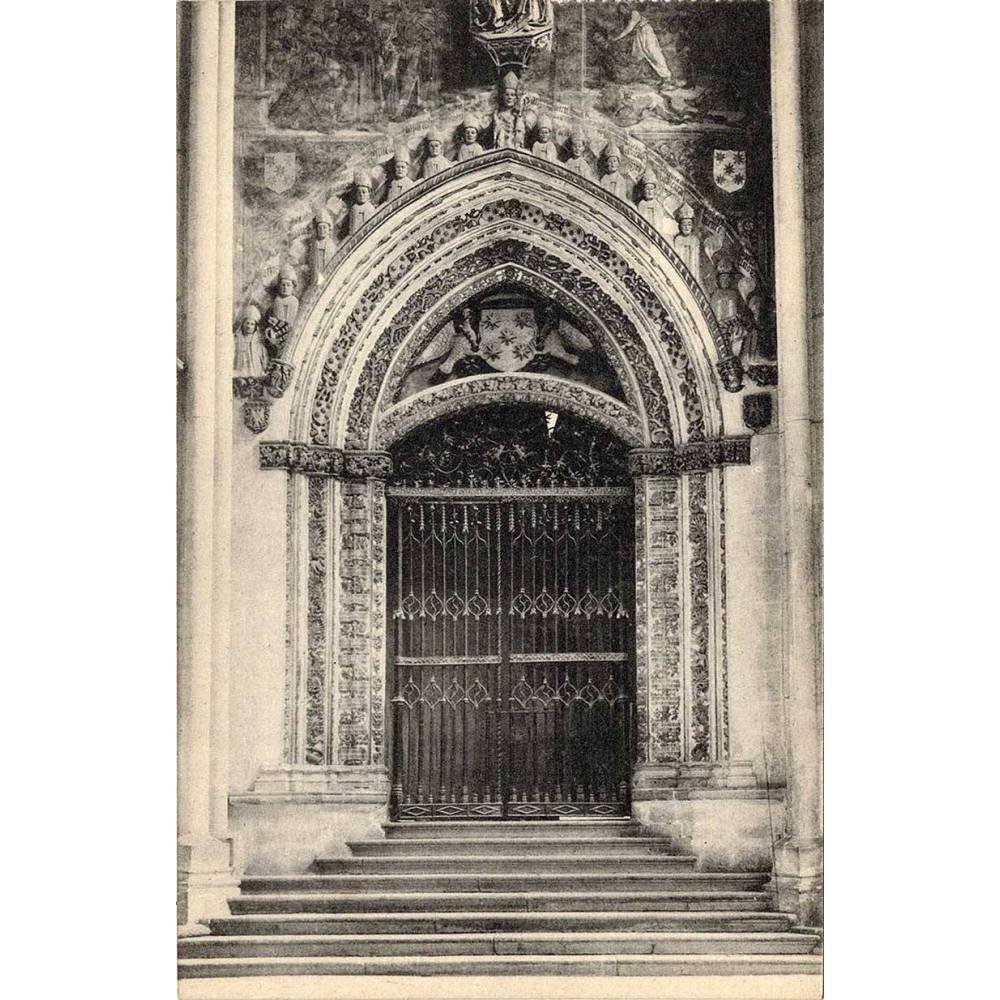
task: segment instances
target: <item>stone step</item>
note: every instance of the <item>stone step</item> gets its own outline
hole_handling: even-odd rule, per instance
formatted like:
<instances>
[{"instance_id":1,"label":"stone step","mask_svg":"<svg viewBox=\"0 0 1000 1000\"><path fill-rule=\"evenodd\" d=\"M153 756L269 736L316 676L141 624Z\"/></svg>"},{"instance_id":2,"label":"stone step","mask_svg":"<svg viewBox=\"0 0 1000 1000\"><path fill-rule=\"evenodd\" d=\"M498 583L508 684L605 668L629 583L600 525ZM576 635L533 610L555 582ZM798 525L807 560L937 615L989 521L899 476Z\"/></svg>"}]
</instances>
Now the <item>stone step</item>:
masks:
<instances>
[{"instance_id":1,"label":"stone step","mask_svg":"<svg viewBox=\"0 0 1000 1000\"><path fill-rule=\"evenodd\" d=\"M347 846L354 856L431 855L570 855L582 853L598 853L622 856L657 854L669 854L672 850L671 842L663 839L642 837L602 838L565 838L543 837L507 839L487 838L437 838L349 841Z\"/></svg>"},{"instance_id":2,"label":"stone step","mask_svg":"<svg viewBox=\"0 0 1000 1000\"><path fill-rule=\"evenodd\" d=\"M570 839L595 836L615 838L641 836L644 828L633 819L582 819L532 820L530 821L403 821L382 824L386 839L466 838L478 840L484 837L495 839L510 839L548 837L565 837Z\"/></svg>"},{"instance_id":3,"label":"stone step","mask_svg":"<svg viewBox=\"0 0 1000 1000\"><path fill-rule=\"evenodd\" d=\"M687 872L670 874L653 873L633 874L619 873L613 864L604 871L579 871L568 875L513 871L503 874L411 874L377 875L373 874L280 876L245 878L241 883L241 892L247 895L293 893L447 892L529 892L592 891L624 892L630 890L657 892L702 891L746 892L763 890L770 876L764 874L716 873Z\"/></svg>"},{"instance_id":4,"label":"stone step","mask_svg":"<svg viewBox=\"0 0 1000 1000\"><path fill-rule=\"evenodd\" d=\"M818 945L819 936L797 933L652 932L648 933L525 932L513 933L374 935L257 935L213 936L181 939L178 952L180 958L291 957L441 955L475 955L718 954L808 954Z\"/></svg>"},{"instance_id":5,"label":"stone step","mask_svg":"<svg viewBox=\"0 0 1000 1000\"><path fill-rule=\"evenodd\" d=\"M613 913L596 911L527 912L523 911L455 911L416 913L391 912L369 913L242 914L208 920L213 935L285 935L454 934L523 932L610 932L635 933L664 932L781 933L789 931L795 920L794 915L777 912L731 911L625 911Z\"/></svg>"},{"instance_id":6,"label":"stone step","mask_svg":"<svg viewBox=\"0 0 1000 1000\"><path fill-rule=\"evenodd\" d=\"M530 855L518 854L495 857L472 855L449 856L399 855L380 857L318 858L313 865L315 872L323 874L452 874L458 875L499 874L515 871L530 871L536 874L569 874L588 871L614 871L619 874L664 873L694 871L696 856L655 854L651 855L621 856L605 854L549 855Z\"/></svg>"},{"instance_id":7,"label":"stone step","mask_svg":"<svg viewBox=\"0 0 1000 1000\"><path fill-rule=\"evenodd\" d=\"M349 894L293 893L244 895L228 900L232 914L263 913L435 912L456 909L498 911L582 911L595 910L609 912L637 910L766 910L772 905L772 895L766 892L683 891L669 892L641 891L619 892L481 892L414 892Z\"/></svg>"},{"instance_id":8,"label":"stone step","mask_svg":"<svg viewBox=\"0 0 1000 1000\"><path fill-rule=\"evenodd\" d=\"M664 955L541 956L517 955L330 957L264 957L183 959L178 964L179 978L326 975L430 976L435 975L502 976L549 975L568 976L787 975L821 974L822 958L816 955Z\"/></svg>"}]
</instances>

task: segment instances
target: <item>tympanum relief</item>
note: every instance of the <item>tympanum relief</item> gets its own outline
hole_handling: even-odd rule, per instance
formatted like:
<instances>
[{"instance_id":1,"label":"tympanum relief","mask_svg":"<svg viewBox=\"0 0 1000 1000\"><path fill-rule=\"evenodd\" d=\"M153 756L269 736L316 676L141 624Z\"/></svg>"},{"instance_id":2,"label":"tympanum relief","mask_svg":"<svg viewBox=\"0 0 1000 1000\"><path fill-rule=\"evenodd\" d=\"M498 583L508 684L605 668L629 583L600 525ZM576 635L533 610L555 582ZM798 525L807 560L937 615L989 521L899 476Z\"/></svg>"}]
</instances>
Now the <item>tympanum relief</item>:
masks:
<instances>
[{"instance_id":1,"label":"tympanum relief","mask_svg":"<svg viewBox=\"0 0 1000 1000\"><path fill-rule=\"evenodd\" d=\"M465 305L436 330L403 377L395 401L401 401L429 387L471 376L495 373L527 372L553 375L580 382L620 400L625 399L618 379L594 342L579 329L554 303L520 293L491 294Z\"/></svg>"}]
</instances>

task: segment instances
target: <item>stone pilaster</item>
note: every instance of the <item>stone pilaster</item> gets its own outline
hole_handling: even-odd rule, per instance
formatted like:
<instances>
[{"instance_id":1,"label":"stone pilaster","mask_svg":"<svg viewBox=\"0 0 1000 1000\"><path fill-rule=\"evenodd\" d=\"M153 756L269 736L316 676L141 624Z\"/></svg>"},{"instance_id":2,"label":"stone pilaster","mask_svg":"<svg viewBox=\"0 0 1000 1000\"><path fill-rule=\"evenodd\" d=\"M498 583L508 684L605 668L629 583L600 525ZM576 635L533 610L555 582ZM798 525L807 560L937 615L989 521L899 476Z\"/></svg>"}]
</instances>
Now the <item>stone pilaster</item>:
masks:
<instances>
[{"instance_id":1,"label":"stone pilaster","mask_svg":"<svg viewBox=\"0 0 1000 1000\"><path fill-rule=\"evenodd\" d=\"M229 481L231 466L230 386L232 351L231 328L231 279L219 277L232 269L232 122L233 2L193 4L190 13L190 85L184 242L186 269L185 321L183 335L184 371L180 386L178 625L179 738L178 742L178 923L185 925L227 912L226 901L235 888L227 821L228 774L229 536Z\"/></svg>"},{"instance_id":2,"label":"stone pilaster","mask_svg":"<svg viewBox=\"0 0 1000 1000\"><path fill-rule=\"evenodd\" d=\"M786 835L777 847L775 880L780 908L797 913L804 924L821 922L822 888L822 837L820 817L820 744L817 702L817 611L815 593L816 560L812 484L812 407L810 394L801 86L800 5L794 0L773 0L771 7L771 59L773 108L778 349L782 373L779 389L779 424L782 443L782 505L785 539L785 591L783 661L785 719L788 765L786 804Z\"/></svg>"}]
</instances>

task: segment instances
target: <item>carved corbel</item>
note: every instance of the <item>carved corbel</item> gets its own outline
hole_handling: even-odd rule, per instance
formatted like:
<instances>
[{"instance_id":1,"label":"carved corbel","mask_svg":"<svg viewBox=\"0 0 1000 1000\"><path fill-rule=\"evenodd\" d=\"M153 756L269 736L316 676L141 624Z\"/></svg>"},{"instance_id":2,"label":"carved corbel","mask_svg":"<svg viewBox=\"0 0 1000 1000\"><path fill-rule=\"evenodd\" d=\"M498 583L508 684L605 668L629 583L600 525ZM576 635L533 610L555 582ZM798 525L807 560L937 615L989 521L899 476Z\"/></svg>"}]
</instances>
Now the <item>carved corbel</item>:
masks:
<instances>
[{"instance_id":1,"label":"carved corbel","mask_svg":"<svg viewBox=\"0 0 1000 1000\"><path fill-rule=\"evenodd\" d=\"M743 387L743 366L738 356L731 355L720 360L716 367L726 391L733 393L741 391Z\"/></svg>"},{"instance_id":2,"label":"carved corbel","mask_svg":"<svg viewBox=\"0 0 1000 1000\"><path fill-rule=\"evenodd\" d=\"M274 358L269 361L267 372L264 378L267 393L274 398L280 398L290 384L294 370L294 366L287 362Z\"/></svg>"},{"instance_id":3,"label":"carved corbel","mask_svg":"<svg viewBox=\"0 0 1000 1000\"><path fill-rule=\"evenodd\" d=\"M284 441L260 442L259 449L260 468L267 470L283 470L311 476L325 476L340 479L387 479L393 470L390 454L379 451L345 451L336 447Z\"/></svg>"},{"instance_id":4,"label":"carved corbel","mask_svg":"<svg viewBox=\"0 0 1000 1000\"><path fill-rule=\"evenodd\" d=\"M675 476L687 473L704 472L714 467L726 465L750 465L750 436L735 436L705 441L690 442L673 448L653 448L635 449L629 452L628 461L631 476Z\"/></svg>"}]
</instances>

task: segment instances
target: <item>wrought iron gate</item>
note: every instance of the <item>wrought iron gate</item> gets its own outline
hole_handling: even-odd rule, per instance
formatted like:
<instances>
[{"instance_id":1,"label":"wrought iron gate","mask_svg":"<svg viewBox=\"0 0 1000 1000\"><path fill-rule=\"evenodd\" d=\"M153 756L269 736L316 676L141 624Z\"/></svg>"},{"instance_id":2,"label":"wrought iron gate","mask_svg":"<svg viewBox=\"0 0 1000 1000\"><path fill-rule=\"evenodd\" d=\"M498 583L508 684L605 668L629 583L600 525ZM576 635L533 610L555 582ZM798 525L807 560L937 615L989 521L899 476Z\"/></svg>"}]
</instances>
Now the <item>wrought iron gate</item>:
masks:
<instances>
[{"instance_id":1,"label":"wrought iron gate","mask_svg":"<svg viewBox=\"0 0 1000 1000\"><path fill-rule=\"evenodd\" d=\"M634 561L632 495L630 487L573 487L507 491L390 487L389 545L396 561L391 596L393 623L393 811L398 818L610 816L627 814L632 753Z\"/></svg>"}]
</instances>

